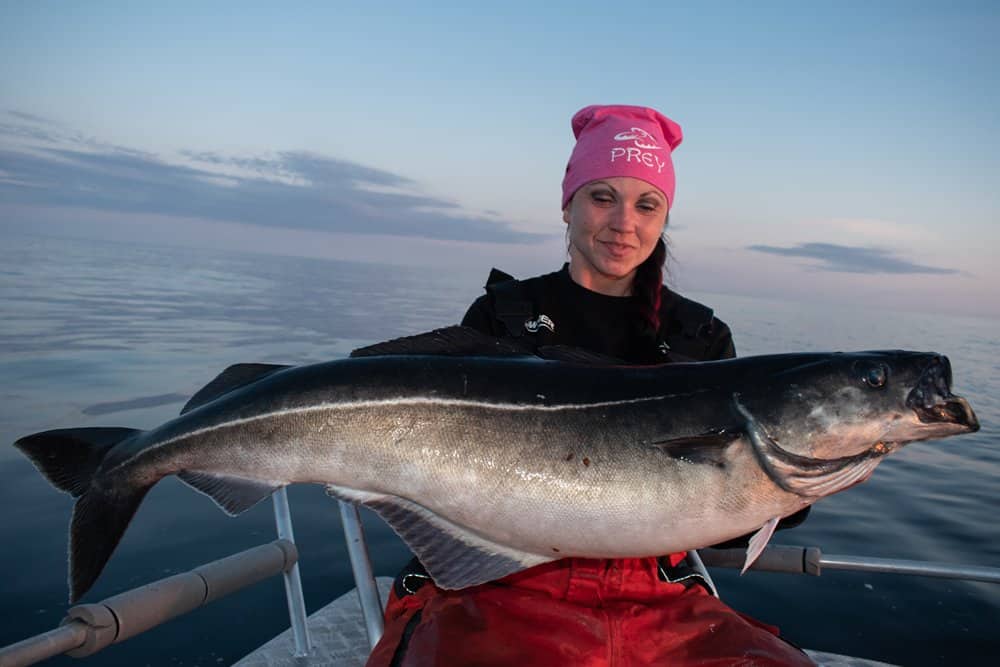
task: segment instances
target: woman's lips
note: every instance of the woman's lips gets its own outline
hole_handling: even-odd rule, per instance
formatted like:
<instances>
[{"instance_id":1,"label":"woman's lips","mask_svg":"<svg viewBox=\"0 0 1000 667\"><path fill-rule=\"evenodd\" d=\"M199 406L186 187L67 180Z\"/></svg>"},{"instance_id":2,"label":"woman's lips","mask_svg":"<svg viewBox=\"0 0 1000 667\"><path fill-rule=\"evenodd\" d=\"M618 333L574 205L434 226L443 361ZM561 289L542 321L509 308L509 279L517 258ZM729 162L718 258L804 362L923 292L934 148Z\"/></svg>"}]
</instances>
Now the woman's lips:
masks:
<instances>
[{"instance_id":1,"label":"woman's lips","mask_svg":"<svg viewBox=\"0 0 1000 667\"><path fill-rule=\"evenodd\" d=\"M633 247L627 244L608 241L599 241L606 249L607 251L612 257L619 258L627 256L633 249Z\"/></svg>"}]
</instances>

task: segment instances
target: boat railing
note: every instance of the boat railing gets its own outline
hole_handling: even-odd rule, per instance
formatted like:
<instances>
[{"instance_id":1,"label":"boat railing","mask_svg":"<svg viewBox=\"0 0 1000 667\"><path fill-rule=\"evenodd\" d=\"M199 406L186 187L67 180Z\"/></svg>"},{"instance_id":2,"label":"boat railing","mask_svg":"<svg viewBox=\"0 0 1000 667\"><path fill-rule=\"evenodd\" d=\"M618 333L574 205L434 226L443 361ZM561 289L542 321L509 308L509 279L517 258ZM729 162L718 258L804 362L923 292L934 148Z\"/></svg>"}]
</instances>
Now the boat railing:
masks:
<instances>
[{"instance_id":1,"label":"boat railing","mask_svg":"<svg viewBox=\"0 0 1000 667\"><path fill-rule=\"evenodd\" d=\"M181 573L124 592L98 602L72 606L58 628L0 649L0 667L24 667L64 653L74 657L86 657L112 644L119 643L179 616L278 574L283 573L296 657L308 655L310 644L298 560L286 490L282 487L272 495L278 539ZM363 534L358 543L364 545ZM355 529L360 533L360 521Z\"/></svg>"},{"instance_id":2,"label":"boat railing","mask_svg":"<svg viewBox=\"0 0 1000 667\"><path fill-rule=\"evenodd\" d=\"M751 570L820 576L824 569L889 573L966 580L1000 584L1000 568L909 560L825 554L817 547L809 547L778 545L769 545L751 567ZM703 561L708 567L742 568L745 556L744 549L710 549L698 550Z\"/></svg>"},{"instance_id":3,"label":"boat railing","mask_svg":"<svg viewBox=\"0 0 1000 667\"><path fill-rule=\"evenodd\" d=\"M114 643L118 643L213 601L281 573L284 577L295 657L304 657L310 653L310 642L289 506L285 489L272 494L278 536L277 540L119 594L96 603L79 605L70 608L60 627L0 649L0 667L24 667L64 653L74 657L88 656ZM835 555L824 555L818 547L769 545L752 566L753 570L819 576L824 569L893 573L1000 583L1000 568L906 560ZM369 645L373 648L383 633L382 607L358 510L353 504L338 501L350 561ZM693 566L712 582L706 567L741 568L745 557L745 549L709 549L692 552Z\"/></svg>"}]
</instances>

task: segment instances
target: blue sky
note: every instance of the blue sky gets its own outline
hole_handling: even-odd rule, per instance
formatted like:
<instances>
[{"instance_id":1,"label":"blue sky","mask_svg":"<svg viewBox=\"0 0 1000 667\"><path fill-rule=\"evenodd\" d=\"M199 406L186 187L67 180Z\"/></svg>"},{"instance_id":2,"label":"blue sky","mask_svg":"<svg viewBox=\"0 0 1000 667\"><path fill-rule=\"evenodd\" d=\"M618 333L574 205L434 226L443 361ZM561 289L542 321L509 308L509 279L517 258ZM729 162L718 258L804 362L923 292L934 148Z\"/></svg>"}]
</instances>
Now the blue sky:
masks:
<instances>
[{"instance_id":1,"label":"blue sky","mask_svg":"<svg viewBox=\"0 0 1000 667\"><path fill-rule=\"evenodd\" d=\"M7 3L0 10L0 235L32 230L427 266L430 271L498 265L523 276L556 268L565 257L564 228L559 213L560 180L573 141L568 122L574 111L593 102L654 105L682 125L686 139L675 153L679 189L671 223L674 281L682 291L750 294L931 311L1000 314L1000 270L993 258L1000 241L1000 74L1000 6L995 3L690 3L501 3L483 9L462 3L325 3L291 9L253 3Z\"/></svg>"}]
</instances>

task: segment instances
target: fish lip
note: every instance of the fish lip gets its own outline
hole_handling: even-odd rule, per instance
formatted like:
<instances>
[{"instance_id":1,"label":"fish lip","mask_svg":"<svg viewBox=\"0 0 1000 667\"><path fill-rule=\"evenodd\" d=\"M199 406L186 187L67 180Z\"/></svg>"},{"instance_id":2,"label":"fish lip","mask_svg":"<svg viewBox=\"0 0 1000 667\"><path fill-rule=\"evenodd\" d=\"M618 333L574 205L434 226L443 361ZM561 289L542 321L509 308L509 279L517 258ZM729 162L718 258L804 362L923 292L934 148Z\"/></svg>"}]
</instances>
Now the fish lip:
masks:
<instances>
[{"instance_id":1,"label":"fish lip","mask_svg":"<svg viewBox=\"0 0 1000 667\"><path fill-rule=\"evenodd\" d=\"M948 397L929 408L920 407L914 409L921 423L951 423L959 426L963 426L970 432L976 432L981 428L976 416L969 403L965 398L953 395Z\"/></svg>"},{"instance_id":2,"label":"fish lip","mask_svg":"<svg viewBox=\"0 0 1000 667\"><path fill-rule=\"evenodd\" d=\"M964 427L970 432L977 432L980 427L977 417L966 399L951 392L952 374L950 362L946 356L938 355L933 358L921 374L916 384L906 397L905 404L908 408L912 409L921 423L930 424L949 423Z\"/></svg>"}]
</instances>

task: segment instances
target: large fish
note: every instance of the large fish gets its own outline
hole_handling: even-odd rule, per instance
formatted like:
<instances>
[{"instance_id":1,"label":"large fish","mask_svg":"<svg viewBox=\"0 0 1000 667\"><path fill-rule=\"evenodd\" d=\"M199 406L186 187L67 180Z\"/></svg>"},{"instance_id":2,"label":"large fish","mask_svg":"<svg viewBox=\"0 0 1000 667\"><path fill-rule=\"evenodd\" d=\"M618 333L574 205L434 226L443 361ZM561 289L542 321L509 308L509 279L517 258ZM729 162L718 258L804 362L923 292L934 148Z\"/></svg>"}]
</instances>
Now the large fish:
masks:
<instances>
[{"instance_id":1,"label":"large fish","mask_svg":"<svg viewBox=\"0 0 1000 667\"><path fill-rule=\"evenodd\" d=\"M24 437L15 443L53 484L77 498L70 529L70 600L82 597L100 574L144 496L163 477L174 474L236 515L287 483L324 483L333 496L371 507L399 533L441 587L463 589L560 557L624 557L656 555L712 545L756 530L747 563L762 549L778 519L867 478L883 458L907 442L976 431L979 423L966 400L952 394L950 362L937 354L900 351L760 356L717 362L638 367L612 365L584 353L552 348L547 361L524 355L494 339L458 327L366 348L349 359L296 367L247 364L229 368L192 398L179 417L149 431L120 428L61 429Z\"/></svg>"}]
</instances>

